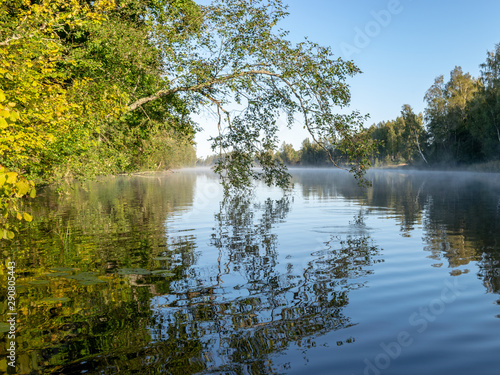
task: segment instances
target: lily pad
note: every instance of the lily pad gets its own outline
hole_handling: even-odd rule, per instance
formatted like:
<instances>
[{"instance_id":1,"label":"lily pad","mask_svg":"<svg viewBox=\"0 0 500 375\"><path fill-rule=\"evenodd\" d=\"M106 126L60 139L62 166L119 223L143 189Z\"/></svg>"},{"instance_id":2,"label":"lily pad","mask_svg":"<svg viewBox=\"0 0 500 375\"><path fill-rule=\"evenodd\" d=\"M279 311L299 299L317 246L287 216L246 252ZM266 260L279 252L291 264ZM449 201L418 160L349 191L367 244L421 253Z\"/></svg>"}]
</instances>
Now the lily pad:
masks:
<instances>
[{"instance_id":1,"label":"lily pad","mask_svg":"<svg viewBox=\"0 0 500 375\"><path fill-rule=\"evenodd\" d=\"M76 270L75 268L65 267L54 267L49 269L52 271L61 272L71 272Z\"/></svg>"},{"instance_id":2,"label":"lily pad","mask_svg":"<svg viewBox=\"0 0 500 375\"><path fill-rule=\"evenodd\" d=\"M31 281L28 281L29 284L34 285L45 285L49 284L49 281L47 280L35 280Z\"/></svg>"},{"instance_id":3,"label":"lily pad","mask_svg":"<svg viewBox=\"0 0 500 375\"><path fill-rule=\"evenodd\" d=\"M100 273L91 271L88 271L84 272L80 272L74 275L89 277L94 277L100 275L98 274Z\"/></svg>"},{"instance_id":4,"label":"lily pad","mask_svg":"<svg viewBox=\"0 0 500 375\"><path fill-rule=\"evenodd\" d=\"M47 297L49 298L45 298L41 300L40 301L40 302L47 303L61 303L70 301L70 298L66 297Z\"/></svg>"},{"instance_id":5,"label":"lily pad","mask_svg":"<svg viewBox=\"0 0 500 375\"><path fill-rule=\"evenodd\" d=\"M50 277L63 277L68 276L68 273L66 272L51 272L53 273L49 273L45 274L45 276Z\"/></svg>"},{"instance_id":6,"label":"lily pad","mask_svg":"<svg viewBox=\"0 0 500 375\"><path fill-rule=\"evenodd\" d=\"M172 258L170 257L165 256L163 257L156 257L152 259L154 260L161 261L165 260L169 260Z\"/></svg>"},{"instance_id":7,"label":"lily pad","mask_svg":"<svg viewBox=\"0 0 500 375\"><path fill-rule=\"evenodd\" d=\"M102 280L97 277L99 273L93 272L83 272L73 275L67 275L66 278L76 280L79 284L87 286L96 284L101 283L106 283L106 281Z\"/></svg>"},{"instance_id":8,"label":"lily pad","mask_svg":"<svg viewBox=\"0 0 500 375\"><path fill-rule=\"evenodd\" d=\"M10 331L10 325L6 323L0 323L0 333L5 333Z\"/></svg>"},{"instance_id":9,"label":"lily pad","mask_svg":"<svg viewBox=\"0 0 500 375\"><path fill-rule=\"evenodd\" d=\"M121 268L123 269L118 269L118 274L123 275L147 275L151 274L151 271L145 269L135 268Z\"/></svg>"},{"instance_id":10,"label":"lily pad","mask_svg":"<svg viewBox=\"0 0 500 375\"><path fill-rule=\"evenodd\" d=\"M172 272L165 270L155 270L150 272L155 276L172 277L176 276L176 274Z\"/></svg>"}]
</instances>

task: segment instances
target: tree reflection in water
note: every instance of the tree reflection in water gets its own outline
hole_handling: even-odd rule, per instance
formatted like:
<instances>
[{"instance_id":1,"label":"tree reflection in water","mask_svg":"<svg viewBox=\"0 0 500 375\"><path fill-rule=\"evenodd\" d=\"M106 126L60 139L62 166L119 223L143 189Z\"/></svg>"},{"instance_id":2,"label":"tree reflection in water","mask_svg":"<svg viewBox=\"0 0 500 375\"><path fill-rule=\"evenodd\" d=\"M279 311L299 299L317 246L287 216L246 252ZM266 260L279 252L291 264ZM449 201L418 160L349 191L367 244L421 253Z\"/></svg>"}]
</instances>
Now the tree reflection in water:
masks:
<instances>
[{"instance_id":1,"label":"tree reflection in water","mask_svg":"<svg viewBox=\"0 0 500 375\"><path fill-rule=\"evenodd\" d=\"M357 187L355 181L324 170L320 173L306 169L294 171L294 179L300 183L304 196L315 195L320 198L340 195L346 199L360 201L367 209L367 214L381 209L388 211L386 218L396 221L400 227L401 235L408 237L414 235L415 229L419 226L423 228L424 249L435 262L434 267L448 266L453 269L449 272L455 276L468 271L467 265L477 261L480 271L478 276L482 279L487 292L500 293L500 274L498 268L500 261L500 180L497 175L484 173L398 171L373 171L368 173L367 178L372 182L372 186L364 191Z\"/></svg>"},{"instance_id":2,"label":"tree reflection in water","mask_svg":"<svg viewBox=\"0 0 500 375\"><path fill-rule=\"evenodd\" d=\"M274 233L275 226L285 219L291 207L291 197L287 196L274 200L269 198L262 203L255 203L253 197L241 196L232 196L223 201L217 214L210 245L218 250L217 267L202 268L195 274L192 268L188 277L171 285L175 297L164 295L153 300L154 322L151 328L153 336L158 345L168 345L169 351L175 342L178 349L164 353L162 370L174 373L189 373L195 363L197 372L201 370L238 374L249 373L274 373L278 370L273 367L272 356L294 344L306 347L319 335L356 324L343 312L349 301L349 291L363 285L357 280L370 272L369 266L373 264L379 251L366 233L357 231L343 239L332 237L322 250L316 251L302 269L298 270L289 265L283 273L278 266L278 236ZM362 215L354 219L362 223Z\"/></svg>"},{"instance_id":3,"label":"tree reflection in water","mask_svg":"<svg viewBox=\"0 0 500 375\"><path fill-rule=\"evenodd\" d=\"M19 373L170 373L174 374L211 373L265 373L288 372L277 364L289 360L294 367L297 349L307 351L306 356L313 358L321 349L311 350L318 336L331 332L326 341L334 343L341 336L344 344L358 338L357 345L342 348L355 351L363 347L359 331L349 338L365 322L352 314L358 311L353 290L361 287L380 257L370 238L370 234L391 253L391 242L401 244L414 243L413 252L432 259L432 267L448 267L453 276L476 271L487 292L500 293L500 182L496 176L446 173L373 172L368 175L374 185L363 192L352 179L337 173L301 170L295 173L296 195L258 201L250 196L233 196L220 203L200 204L199 195L205 184L218 183L210 176L201 178L189 173L172 174L161 178L157 176L121 177L75 187L68 195L60 197L49 189L38 196L31 207L35 220L13 242L0 246L2 252L15 254L17 279L19 331L17 336ZM5 314L7 306L6 275L4 266L0 271L0 315ZM363 207L347 227L348 220L359 206ZM6 369L6 362L0 359L0 373ZM400 297L411 304L402 287ZM323 242L315 247L315 232ZM338 331L359 323L358 328ZM5 343L0 343L0 351L5 351ZM386 232L371 232L372 227Z\"/></svg>"}]
</instances>

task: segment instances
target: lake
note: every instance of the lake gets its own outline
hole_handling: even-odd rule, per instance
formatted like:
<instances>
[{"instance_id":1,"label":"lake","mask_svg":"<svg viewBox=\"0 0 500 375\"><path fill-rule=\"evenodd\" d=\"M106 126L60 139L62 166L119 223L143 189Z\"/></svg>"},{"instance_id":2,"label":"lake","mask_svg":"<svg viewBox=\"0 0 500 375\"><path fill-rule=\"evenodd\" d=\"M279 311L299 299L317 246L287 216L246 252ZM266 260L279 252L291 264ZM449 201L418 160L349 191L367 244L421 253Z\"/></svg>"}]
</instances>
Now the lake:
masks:
<instances>
[{"instance_id":1,"label":"lake","mask_svg":"<svg viewBox=\"0 0 500 375\"><path fill-rule=\"evenodd\" d=\"M18 374L273 374L428 374L498 375L500 369L500 175L444 172L370 171L368 177L373 186L362 190L350 174L331 169L292 169L294 185L290 192L258 185L253 195L224 197L216 176L207 170L187 170L171 173L116 177L69 186L62 193L46 187L28 208L35 218L12 242L0 244L4 262L16 261L16 365ZM2 264L0 306L3 318L7 316L7 269ZM5 339L0 344L1 353L6 353L8 326L4 318L0 324ZM10 371L5 357L0 358L0 372Z\"/></svg>"}]
</instances>

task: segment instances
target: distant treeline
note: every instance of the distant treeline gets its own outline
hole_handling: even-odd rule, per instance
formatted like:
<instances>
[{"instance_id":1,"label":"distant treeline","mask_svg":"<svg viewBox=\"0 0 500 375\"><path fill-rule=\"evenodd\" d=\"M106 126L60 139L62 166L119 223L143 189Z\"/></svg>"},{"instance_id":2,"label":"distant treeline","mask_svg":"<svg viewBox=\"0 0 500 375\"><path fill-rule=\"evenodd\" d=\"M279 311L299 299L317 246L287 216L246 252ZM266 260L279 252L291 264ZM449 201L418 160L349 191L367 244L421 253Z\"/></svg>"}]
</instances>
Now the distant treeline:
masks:
<instances>
[{"instance_id":1,"label":"distant treeline","mask_svg":"<svg viewBox=\"0 0 500 375\"><path fill-rule=\"evenodd\" d=\"M293 145L284 142L274 154L273 157L284 164L291 166L323 166L332 165L329 154L332 156L333 161L337 164L343 164L346 159L345 154L340 147L336 148L330 143L324 140L320 140L324 147L314 142L312 142L307 138L302 142L300 150L295 150ZM219 155L212 155L202 159L198 159L197 164L205 166L215 165L219 159Z\"/></svg>"},{"instance_id":2,"label":"distant treeline","mask_svg":"<svg viewBox=\"0 0 500 375\"><path fill-rule=\"evenodd\" d=\"M452 70L448 82L443 75L436 78L434 83L427 91L424 97L427 105L423 113L416 114L408 103L402 106L401 114L396 119L375 124L366 130L377 147L371 158L372 165L379 166L405 163L413 165L436 166L463 166L478 163L490 162L489 165L500 165L500 44L497 44L493 52L488 52L486 61L480 65L481 73L479 78L472 77L469 73L464 73L458 65ZM338 164L342 164L345 159L340 146L322 139L323 147L306 139L299 150L295 150L292 145L283 143L273 156L287 165L332 165L326 149L330 150L333 160ZM217 156L211 156L204 160L199 160L197 164L210 165L216 161Z\"/></svg>"},{"instance_id":3,"label":"distant treeline","mask_svg":"<svg viewBox=\"0 0 500 375\"><path fill-rule=\"evenodd\" d=\"M497 44L493 52L488 52L486 61L480 65L481 73L479 78L472 77L469 73L464 73L459 65L452 70L448 81L441 75L436 78L434 83L427 91L424 98L427 104L424 114L415 115L409 105L404 105L400 116L394 120L376 124L369 129L373 140L378 142L378 154L375 161L383 164L404 162L411 163L463 165L500 160L500 44Z\"/></svg>"}]
</instances>

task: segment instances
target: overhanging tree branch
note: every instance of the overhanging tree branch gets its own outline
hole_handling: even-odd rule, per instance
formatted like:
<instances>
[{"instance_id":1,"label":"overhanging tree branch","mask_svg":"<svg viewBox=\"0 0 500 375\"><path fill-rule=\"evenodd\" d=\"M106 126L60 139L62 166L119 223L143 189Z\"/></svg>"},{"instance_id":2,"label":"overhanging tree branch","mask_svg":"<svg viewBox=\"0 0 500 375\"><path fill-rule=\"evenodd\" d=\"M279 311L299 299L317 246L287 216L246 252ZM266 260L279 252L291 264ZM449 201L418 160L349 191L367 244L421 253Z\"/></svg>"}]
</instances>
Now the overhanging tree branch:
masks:
<instances>
[{"instance_id":1,"label":"overhanging tree branch","mask_svg":"<svg viewBox=\"0 0 500 375\"><path fill-rule=\"evenodd\" d=\"M182 86L167 90L160 90L154 94L150 96L144 97L134 102L128 106L128 111L133 111L139 107L147 103L158 99L167 96L172 95L179 92L200 92L202 89L226 82L240 77L248 76L263 75L279 77L283 80L282 75L265 70L251 70L247 71L239 72L227 75L201 83L196 85L190 86Z\"/></svg>"}]
</instances>

